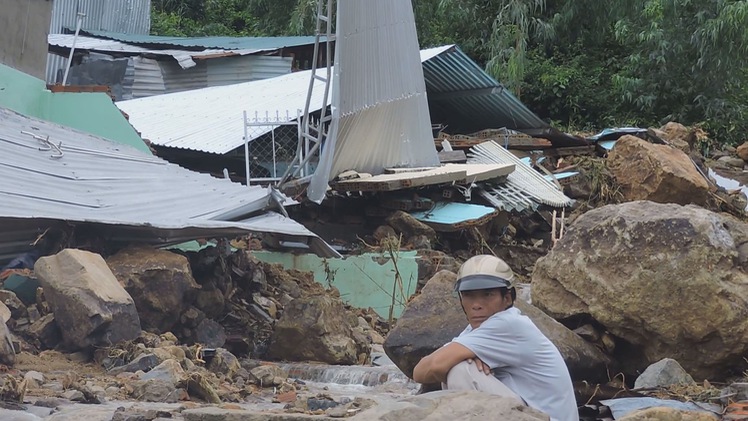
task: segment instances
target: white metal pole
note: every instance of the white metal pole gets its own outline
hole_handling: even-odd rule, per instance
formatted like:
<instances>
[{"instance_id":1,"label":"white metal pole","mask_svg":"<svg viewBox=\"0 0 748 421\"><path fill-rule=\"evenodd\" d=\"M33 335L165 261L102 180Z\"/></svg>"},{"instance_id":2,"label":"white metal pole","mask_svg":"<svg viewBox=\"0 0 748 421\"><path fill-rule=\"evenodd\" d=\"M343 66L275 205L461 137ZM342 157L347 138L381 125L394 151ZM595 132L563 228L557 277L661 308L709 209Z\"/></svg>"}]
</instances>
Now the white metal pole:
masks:
<instances>
[{"instance_id":1,"label":"white metal pole","mask_svg":"<svg viewBox=\"0 0 748 421\"><path fill-rule=\"evenodd\" d=\"M83 19L86 15L81 12L77 12L77 20L76 29L73 41L72 47L71 47L62 84L64 87L67 83L67 80L72 62L73 57L77 41L78 36L81 29Z\"/></svg>"},{"instance_id":2,"label":"white metal pole","mask_svg":"<svg viewBox=\"0 0 748 421\"><path fill-rule=\"evenodd\" d=\"M250 185L250 177L249 146L248 125L247 114L246 109L243 113L244 119L244 143L245 163L245 167L246 181L248 188Z\"/></svg>"}]
</instances>

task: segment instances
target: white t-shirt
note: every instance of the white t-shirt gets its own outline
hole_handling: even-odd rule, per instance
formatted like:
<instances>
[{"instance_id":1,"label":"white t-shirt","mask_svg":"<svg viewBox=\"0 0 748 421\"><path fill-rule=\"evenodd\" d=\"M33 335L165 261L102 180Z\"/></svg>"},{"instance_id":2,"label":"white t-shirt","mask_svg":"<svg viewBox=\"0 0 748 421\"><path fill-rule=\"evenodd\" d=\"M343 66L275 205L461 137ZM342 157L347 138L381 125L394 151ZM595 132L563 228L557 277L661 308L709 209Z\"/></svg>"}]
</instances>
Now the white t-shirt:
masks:
<instances>
[{"instance_id":1,"label":"white t-shirt","mask_svg":"<svg viewBox=\"0 0 748 421\"><path fill-rule=\"evenodd\" d=\"M529 406L542 411L549 415L552 421L578 421L579 419L572 383L565 363L557 348L534 324L514 306L495 314L481 324L476 330L469 326L453 341L467 347L492 369L495 376L514 392L524 399Z\"/></svg>"}]
</instances>

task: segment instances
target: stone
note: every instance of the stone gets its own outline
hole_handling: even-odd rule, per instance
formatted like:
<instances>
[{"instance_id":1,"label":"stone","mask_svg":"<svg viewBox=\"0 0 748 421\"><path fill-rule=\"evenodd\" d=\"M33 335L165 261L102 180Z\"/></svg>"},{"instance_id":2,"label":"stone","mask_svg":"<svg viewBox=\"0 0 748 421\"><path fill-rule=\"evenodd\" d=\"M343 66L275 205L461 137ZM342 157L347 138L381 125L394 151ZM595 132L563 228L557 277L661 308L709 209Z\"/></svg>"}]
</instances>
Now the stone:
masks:
<instances>
[{"instance_id":1,"label":"stone","mask_svg":"<svg viewBox=\"0 0 748 421\"><path fill-rule=\"evenodd\" d=\"M14 349L13 342L14 342L13 337L10 331L5 323L0 323L0 363L8 366L12 366L15 364L16 356L15 347Z\"/></svg>"},{"instance_id":2,"label":"stone","mask_svg":"<svg viewBox=\"0 0 748 421\"><path fill-rule=\"evenodd\" d=\"M616 419L619 421L717 421L716 417L706 412L692 411L686 411L668 407L652 407L627 414L623 417Z\"/></svg>"},{"instance_id":3,"label":"stone","mask_svg":"<svg viewBox=\"0 0 748 421\"><path fill-rule=\"evenodd\" d=\"M728 169L730 167L739 169L743 169L746 163L743 159L736 157L728 156L724 156L717 159L718 162L721 163L726 164Z\"/></svg>"},{"instance_id":4,"label":"stone","mask_svg":"<svg viewBox=\"0 0 748 421\"><path fill-rule=\"evenodd\" d=\"M447 271L439 271L423 288L420 295L410 301L394 328L387 335L384 345L384 349L387 355L403 373L412 378L413 369L420 359L449 342L467 327L467 321L460 305L459 298L454 295L453 289L457 274ZM568 367L573 379L593 381L606 379L607 368L613 362L596 347L583 339L533 306L518 299L515 304L520 311L531 319L535 324L558 348Z\"/></svg>"},{"instance_id":5,"label":"stone","mask_svg":"<svg viewBox=\"0 0 748 421\"><path fill-rule=\"evenodd\" d=\"M42 373L32 370L24 374L24 379L30 387L37 388L41 386L41 385L45 383L45 377Z\"/></svg>"},{"instance_id":6,"label":"stone","mask_svg":"<svg viewBox=\"0 0 748 421\"><path fill-rule=\"evenodd\" d=\"M134 301L138 311L143 329L159 333L171 330L179 320L181 313L190 306L199 288L192 275L189 263L186 257L169 251L143 247L125 249L110 257L106 261L119 282L130 295Z\"/></svg>"},{"instance_id":7,"label":"stone","mask_svg":"<svg viewBox=\"0 0 748 421\"><path fill-rule=\"evenodd\" d=\"M419 235L424 235L432 242L436 241L437 236L435 230L417 219L408 213L401 211L396 211L387 218L386 222L405 238L410 238Z\"/></svg>"},{"instance_id":8,"label":"stone","mask_svg":"<svg viewBox=\"0 0 748 421\"><path fill-rule=\"evenodd\" d=\"M696 135L695 131L677 122L669 122L658 130L659 129L652 129L653 133L674 147L688 153L691 151L692 146L694 146L696 141Z\"/></svg>"},{"instance_id":9,"label":"stone","mask_svg":"<svg viewBox=\"0 0 748 421\"><path fill-rule=\"evenodd\" d=\"M654 145L632 135L625 135L619 139L607 158L607 165L619 185L626 200L630 201L639 200L649 200L661 203L669 203L705 205L708 196L709 188L706 180L696 169L689 157L683 151L664 145Z\"/></svg>"},{"instance_id":10,"label":"stone","mask_svg":"<svg viewBox=\"0 0 748 421\"><path fill-rule=\"evenodd\" d=\"M138 356L128 364L110 369L108 373L112 375L115 375L126 372L134 373L138 371L148 371L157 366L160 362L158 356L152 353L142 354Z\"/></svg>"},{"instance_id":11,"label":"stone","mask_svg":"<svg viewBox=\"0 0 748 421\"><path fill-rule=\"evenodd\" d=\"M301 299L295 299L285 307L283 314L275 325L267 355L273 360L302 361L317 361L331 364L350 365L358 363L358 355L363 352L368 352L368 340L354 335L353 328L357 323L356 319L345 309L341 301L325 295L317 295Z\"/></svg>"},{"instance_id":12,"label":"stone","mask_svg":"<svg viewBox=\"0 0 748 421\"><path fill-rule=\"evenodd\" d=\"M389 237L397 237L397 233L395 231L391 226L387 225L381 225L376 228L372 236L377 240L377 243L381 243L384 240Z\"/></svg>"},{"instance_id":13,"label":"stone","mask_svg":"<svg viewBox=\"0 0 748 421\"><path fill-rule=\"evenodd\" d=\"M413 249L418 250L430 250L432 247L431 240L425 235L415 235L417 236L410 237L407 242Z\"/></svg>"},{"instance_id":14,"label":"stone","mask_svg":"<svg viewBox=\"0 0 748 421\"><path fill-rule=\"evenodd\" d=\"M748 142L744 142L744 143L738 146L736 150L736 153L739 158L746 162L748 162Z\"/></svg>"},{"instance_id":15,"label":"stone","mask_svg":"<svg viewBox=\"0 0 748 421\"><path fill-rule=\"evenodd\" d=\"M174 384L167 380L155 379L150 380L136 381L132 383L133 390L130 396L138 400L149 402L158 402L173 403L178 402L181 393L179 389L175 389Z\"/></svg>"},{"instance_id":16,"label":"stone","mask_svg":"<svg viewBox=\"0 0 748 421\"><path fill-rule=\"evenodd\" d=\"M183 325L188 328L194 328L198 326L205 318L205 314L200 310L194 307L190 307L181 314L180 320Z\"/></svg>"},{"instance_id":17,"label":"stone","mask_svg":"<svg viewBox=\"0 0 748 421\"><path fill-rule=\"evenodd\" d=\"M66 249L53 256L41 257L35 264L34 271L39 280L62 333L64 344L71 349L81 349L93 346L111 346L120 342L137 338L141 334L140 322L134 301L117 280L101 256L87 251L72 249Z\"/></svg>"},{"instance_id":18,"label":"stone","mask_svg":"<svg viewBox=\"0 0 748 421\"><path fill-rule=\"evenodd\" d=\"M533 303L555 319L591 319L627 346L617 346L614 356L634 375L662 358L675 358L696 380L720 380L741 366L748 349L748 319L744 316L748 303L748 272L748 255L740 253L741 245L748 243L748 225L728 215L718 214L699 207L639 201L604 206L581 215L547 255L539 259L532 275Z\"/></svg>"},{"instance_id":19,"label":"stone","mask_svg":"<svg viewBox=\"0 0 748 421\"><path fill-rule=\"evenodd\" d=\"M395 420L402 421L445 420L478 421L489 420L537 421L550 419L544 413L526 406L516 399L491 395L482 392L472 391L437 391L410 397L394 402L384 402L355 416L354 421L376 421Z\"/></svg>"},{"instance_id":20,"label":"stone","mask_svg":"<svg viewBox=\"0 0 748 421\"><path fill-rule=\"evenodd\" d=\"M215 354L206 368L213 373L226 375L230 379L242 368L236 356L227 350L222 348L215 349Z\"/></svg>"},{"instance_id":21,"label":"stone","mask_svg":"<svg viewBox=\"0 0 748 421\"><path fill-rule=\"evenodd\" d=\"M169 382L173 385L175 385L185 376L185 372L177 361L173 359L168 359L140 376L140 380L159 380Z\"/></svg>"},{"instance_id":22,"label":"stone","mask_svg":"<svg viewBox=\"0 0 748 421\"><path fill-rule=\"evenodd\" d=\"M45 349L51 349L61 342L62 338L62 334L55 320L54 315L50 313L42 317L38 320L30 325L27 334L38 341L40 346Z\"/></svg>"},{"instance_id":23,"label":"stone","mask_svg":"<svg viewBox=\"0 0 748 421\"><path fill-rule=\"evenodd\" d=\"M5 304L0 301L0 317L3 323L6 323L11 320L12 316L11 310Z\"/></svg>"},{"instance_id":24,"label":"stone","mask_svg":"<svg viewBox=\"0 0 748 421\"><path fill-rule=\"evenodd\" d=\"M200 322L200 323L195 329L195 336L194 341L203 345L208 348L220 348L226 343L226 335L224 327L214 320L206 318Z\"/></svg>"},{"instance_id":25,"label":"stone","mask_svg":"<svg viewBox=\"0 0 748 421\"><path fill-rule=\"evenodd\" d=\"M282 381L288 378L288 373L280 367L274 364L265 364L251 369L249 373L254 383L263 387L278 386L280 383L275 380L279 379Z\"/></svg>"},{"instance_id":26,"label":"stone","mask_svg":"<svg viewBox=\"0 0 748 421\"><path fill-rule=\"evenodd\" d=\"M0 290L0 302L6 306L11 312L11 317L15 319L26 317L26 307L24 303L20 300L14 292L7 290Z\"/></svg>"},{"instance_id":27,"label":"stone","mask_svg":"<svg viewBox=\"0 0 748 421\"><path fill-rule=\"evenodd\" d=\"M218 288L212 288L210 289L205 289L198 292L195 301L195 306L204 312L207 318L216 318L224 315L225 301L223 293Z\"/></svg>"},{"instance_id":28,"label":"stone","mask_svg":"<svg viewBox=\"0 0 748 421\"><path fill-rule=\"evenodd\" d=\"M651 365L635 380L635 389L644 388L668 387L675 385L688 385L695 384L693 379L682 367L676 360L669 358L665 358Z\"/></svg>"}]
</instances>

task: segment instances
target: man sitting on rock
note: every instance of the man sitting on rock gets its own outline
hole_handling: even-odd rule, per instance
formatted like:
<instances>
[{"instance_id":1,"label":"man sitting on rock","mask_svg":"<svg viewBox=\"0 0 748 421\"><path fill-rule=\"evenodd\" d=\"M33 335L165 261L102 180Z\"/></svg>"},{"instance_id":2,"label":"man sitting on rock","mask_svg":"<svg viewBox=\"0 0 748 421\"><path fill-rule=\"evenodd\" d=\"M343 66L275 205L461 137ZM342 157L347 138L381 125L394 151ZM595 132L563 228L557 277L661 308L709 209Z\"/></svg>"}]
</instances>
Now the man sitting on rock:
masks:
<instances>
[{"instance_id":1,"label":"man sitting on rock","mask_svg":"<svg viewBox=\"0 0 748 421\"><path fill-rule=\"evenodd\" d=\"M502 259L487 255L473 256L463 264L458 272L455 288L469 324L461 334L446 345L420 360L414 369L413 376L414 380L421 383L442 383L442 388L452 390L476 390L497 395L515 398L549 415L551 420L562 421L579 420L573 388L568 370L558 350L529 319L513 306L516 296L516 290L512 285L513 271Z\"/></svg>"}]
</instances>

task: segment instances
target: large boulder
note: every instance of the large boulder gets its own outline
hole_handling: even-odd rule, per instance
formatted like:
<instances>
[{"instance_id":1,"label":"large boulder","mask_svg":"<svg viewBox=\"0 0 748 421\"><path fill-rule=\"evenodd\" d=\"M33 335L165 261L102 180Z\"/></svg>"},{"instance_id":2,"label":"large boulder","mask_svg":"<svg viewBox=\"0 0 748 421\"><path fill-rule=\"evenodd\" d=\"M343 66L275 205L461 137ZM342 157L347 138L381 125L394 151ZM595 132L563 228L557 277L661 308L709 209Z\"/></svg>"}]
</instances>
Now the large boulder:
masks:
<instances>
[{"instance_id":1,"label":"large boulder","mask_svg":"<svg viewBox=\"0 0 748 421\"><path fill-rule=\"evenodd\" d=\"M541 412L524 405L516 399L491 395L476 391L437 391L407 398L393 402L386 401L351 418L356 421L386 421L390 420L407 421L466 420L491 420L534 421L549 420L548 416Z\"/></svg>"},{"instance_id":2,"label":"large boulder","mask_svg":"<svg viewBox=\"0 0 748 421\"><path fill-rule=\"evenodd\" d=\"M199 287L193 278L187 258L178 254L163 250L158 250L146 247L125 249L110 257L106 261L117 279L134 300L140 317L142 328L155 333L161 333L172 330L179 320L180 316L191 304Z\"/></svg>"},{"instance_id":3,"label":"large boulder","mask_svg":"<svg viewBox=\"0 0 748 421\"><path fill-rule=\"evenodd\" d=\"M658 145L649 143L635 136L625 135L619 139L607 158L607 165L621 188L626 200L630 201L641 200L647 200L663 203L694 204L703 205L707 201L709 188L707 182L697 170L688 156L682 151L666 145Z\"/></svg>"},{"instance_id":4,"label":"large boulder","mask_svg":"<svg viewBox=\"0 0 748 421\"><path fill-rule=\"evenodd\" d=\"M55 255L39 258L34 267L34 271L42 286L46 298L62 333L64 344L71 349L81 349L93 346L110 346L119 342L137 338L141 332L140 323L134 301L120 284L101 256L87 251L72 249L66 249Z\"/></svg>"},{"instance_id":5,"label":"large boulder","mask_svg":"<svg viewBox=\"0 0 748 421\"><path fill-rule=\"evenodd\" d=\"M458 298L452 293L457 274L444 270L439 272L427 282L420 295L411 301L398 321L385 340L384 348L387 355L407 376L412 378L413 369L420 359L449 342L468 326ZM549 339L554 343L561 353L573 378L589 380L603 380L607 372L606 367L611 364L611 360L597 348L583 339L530 304L518 299L515 304L522 313L528 316Z\"/></svg>"},{"instance_id":6,"label":"large boulder","mask_svg":"<svg viewBox=\"0 0 748 421\"><path fill-rule=\"evenodd\" d=\"M723 378L729 371L741 368L748 349L748 276L745 270L748 265L748 225L729 216L714 213L699 207L639 201L601 207L580 216L548 255L538 260L532 278L534 304L556 319L593 318L620 340L615 355L625 367L640 372L652 363L666 357L675 359L696 378Z\"/></svg>"},{"instance_id":7,"label":"large boulder","mask_svg":"<svg viewBox=\"0 0 748 421\"><path fill-rule=\"evenodd\" d=\"M294 361L317 361L332 364L350 365L359 363L362 354L368 354L368 344L365 337L352 329L359 324L357 318L346 310L341 301L326 295L317 295L291 301L285 308L282 316L275 326L267 356L272 359Z\"/></svg>"}]
</instances>

